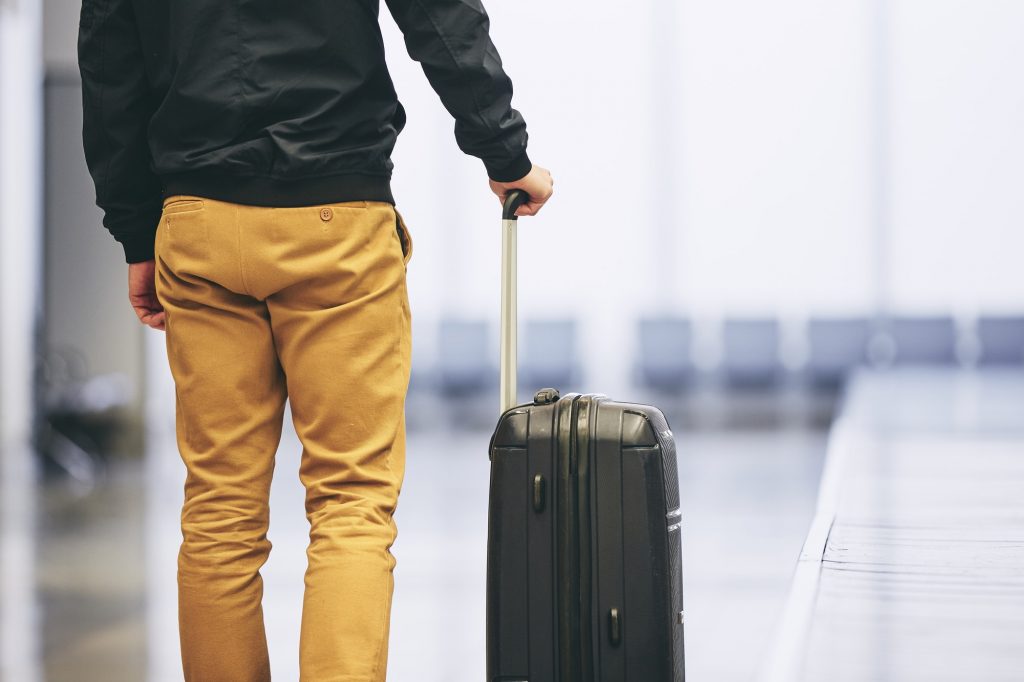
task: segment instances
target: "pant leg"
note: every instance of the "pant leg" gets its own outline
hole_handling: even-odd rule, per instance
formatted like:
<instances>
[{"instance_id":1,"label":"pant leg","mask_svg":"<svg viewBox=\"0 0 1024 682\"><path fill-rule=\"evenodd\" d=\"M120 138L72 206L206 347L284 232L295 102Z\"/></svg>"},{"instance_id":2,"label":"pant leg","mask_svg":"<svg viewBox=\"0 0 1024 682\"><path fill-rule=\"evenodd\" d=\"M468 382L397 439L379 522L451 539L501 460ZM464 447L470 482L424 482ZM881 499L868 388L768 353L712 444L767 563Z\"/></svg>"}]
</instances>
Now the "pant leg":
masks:
<instances>
[{"instance_id":1,"label":"pant leg","mask_svg":"<svg viewBox=\"0 0 1024 682\"><path fill-rule=\"evenodd\" d=\"M287 386L276 354L267 304L247 294L241 271L236 206L226 203L180 196L167 198L156 241L156 291L166 314L166 346L176 392L176 434L179 451L187 469L181 518L182 538L178 559L179 619L184 678L188 682L263 682L271 679L261 603L263 586L259 570L268 557L269 492L275 455L280 439Z\"/></svg>"},{"instance_id":2,"label":"pant leg","mask_svg":"<svg viewBox=\"0 0 1024 682\"><path fill-rule=\"evenodd\" d=\"M397 532L393 517L405 469L404 404L410 369L410 315L406 287L406 264L412 248L403 224L391 205L379 202L354 202L337 206L276 209L246 208L245 234L268 236L250 240L246 249L247 277L254 288L266 284L268 308L279 357L285 372L293 421L303 447L299 476L306 489L305 509L310 526L300 644L300 681L305 682L382 682L385 678L395 557L389 552Z\"/></svg>"}]
</instances>

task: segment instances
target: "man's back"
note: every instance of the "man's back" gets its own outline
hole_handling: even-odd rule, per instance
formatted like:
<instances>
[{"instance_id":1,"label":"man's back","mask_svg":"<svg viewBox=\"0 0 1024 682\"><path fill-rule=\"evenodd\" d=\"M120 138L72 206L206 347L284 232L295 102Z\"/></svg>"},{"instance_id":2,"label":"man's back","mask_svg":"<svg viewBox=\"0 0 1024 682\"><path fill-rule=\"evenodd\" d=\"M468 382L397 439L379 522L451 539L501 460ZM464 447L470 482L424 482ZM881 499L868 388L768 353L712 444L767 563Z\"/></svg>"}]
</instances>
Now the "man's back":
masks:
<instances>
[{"instance_id":1,"label":"man's back","mask_svg":"<svg viewBox=\"0 0 1024 682\"><path fill-rule=\"evenodd\" d=\"M273 0L83 0L78 56L83 77L86 153L107 227L125 246L128 263L148 257L162 196L193 193L254 205L294 206L353 200L395 201L390 190L391 153L406 119L387 70L376 0L306 0L294 4ZM526 154L527 134L523 118L511 105L512 87L488 34L489 20L481 4L459 0L388 0L387 4L403 32L410 55L419 62L456 123L456 138L462 150L483 160L491 180L510 183L526 176L533 166Z\"/></svg>"}]
</instances>

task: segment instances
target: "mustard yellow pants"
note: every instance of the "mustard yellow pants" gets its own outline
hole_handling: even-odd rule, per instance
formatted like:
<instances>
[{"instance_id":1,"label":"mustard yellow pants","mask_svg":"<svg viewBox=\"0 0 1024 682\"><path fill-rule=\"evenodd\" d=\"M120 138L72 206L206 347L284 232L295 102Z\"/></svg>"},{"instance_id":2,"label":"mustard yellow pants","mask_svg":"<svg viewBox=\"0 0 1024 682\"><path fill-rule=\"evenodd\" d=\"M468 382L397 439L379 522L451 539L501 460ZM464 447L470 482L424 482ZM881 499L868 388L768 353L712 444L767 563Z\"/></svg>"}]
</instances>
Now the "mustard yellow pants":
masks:
<instances>
[{"instance_id":1,"label":"mustard yellow pants","mask_svg":"<svg viewBox=\"0 0 1024 682\"><path fill-rule=\"evenodd\" d=\"M176 441L187 470L181 519L182 541L178 557L179 623L184 675L187 682L254 682L270 680L260 569L268 557L269 492L287 397L302 449L299 477L305 488L305 513L310 525L300 639L301 682L376 682L385 680L395 559L390 551L397 532L393 518L406 466L404 404L409 378L411 341L406 269L413 249L404 221L391 204L371 201L281 208L242 205L188 194L166 197L156 237L156 294L165 311L166 350L176 389Z\"/></svg>"}]
</instances>

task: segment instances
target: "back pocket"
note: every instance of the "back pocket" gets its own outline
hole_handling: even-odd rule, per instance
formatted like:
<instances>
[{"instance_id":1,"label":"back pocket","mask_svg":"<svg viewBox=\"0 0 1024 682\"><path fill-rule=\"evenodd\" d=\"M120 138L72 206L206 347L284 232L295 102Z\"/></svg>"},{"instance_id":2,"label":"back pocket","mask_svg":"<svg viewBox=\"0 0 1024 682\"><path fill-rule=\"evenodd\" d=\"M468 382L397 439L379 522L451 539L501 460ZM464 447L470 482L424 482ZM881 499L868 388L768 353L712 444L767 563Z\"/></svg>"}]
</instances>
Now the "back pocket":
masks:
<instances>
[{"instance_id":1,"label":"back pocket","mask_svg":"<svg viewBox=\"0 0 1024 682\"><path fill-rule=\"evenodd\" d=\"M169 197L169 200L164 203L163 208L163 216L199 210L203 208L204 202L201 198L178 196L176 197Z\"/></svg>"}]
</instances>

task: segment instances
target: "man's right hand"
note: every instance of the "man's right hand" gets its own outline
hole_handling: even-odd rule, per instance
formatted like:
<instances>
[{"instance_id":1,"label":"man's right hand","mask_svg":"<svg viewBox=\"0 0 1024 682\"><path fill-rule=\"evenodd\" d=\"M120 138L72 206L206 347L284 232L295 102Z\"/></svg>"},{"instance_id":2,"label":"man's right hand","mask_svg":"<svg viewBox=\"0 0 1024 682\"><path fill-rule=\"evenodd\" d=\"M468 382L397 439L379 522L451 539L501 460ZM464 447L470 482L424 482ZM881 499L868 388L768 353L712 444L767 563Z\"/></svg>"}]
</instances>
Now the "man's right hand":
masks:
<instances>
[{"instance_id":1,"label":"man's right hand","mask_svg":"<svg viewBox=\"0 0 1024 682\"><path fill-rule=\"evenodd\" d=\"M531 199L516 210L516 216L530 216L535 215L547 201L553 193L553 182L552 175L547 169L534 165L531 171L525 177L513 182L497 182L490 179L490 186L492 190L498 197L499 201L503 203L509 191L516 189L524 190Z\"/></svg>"}]
</instances>

